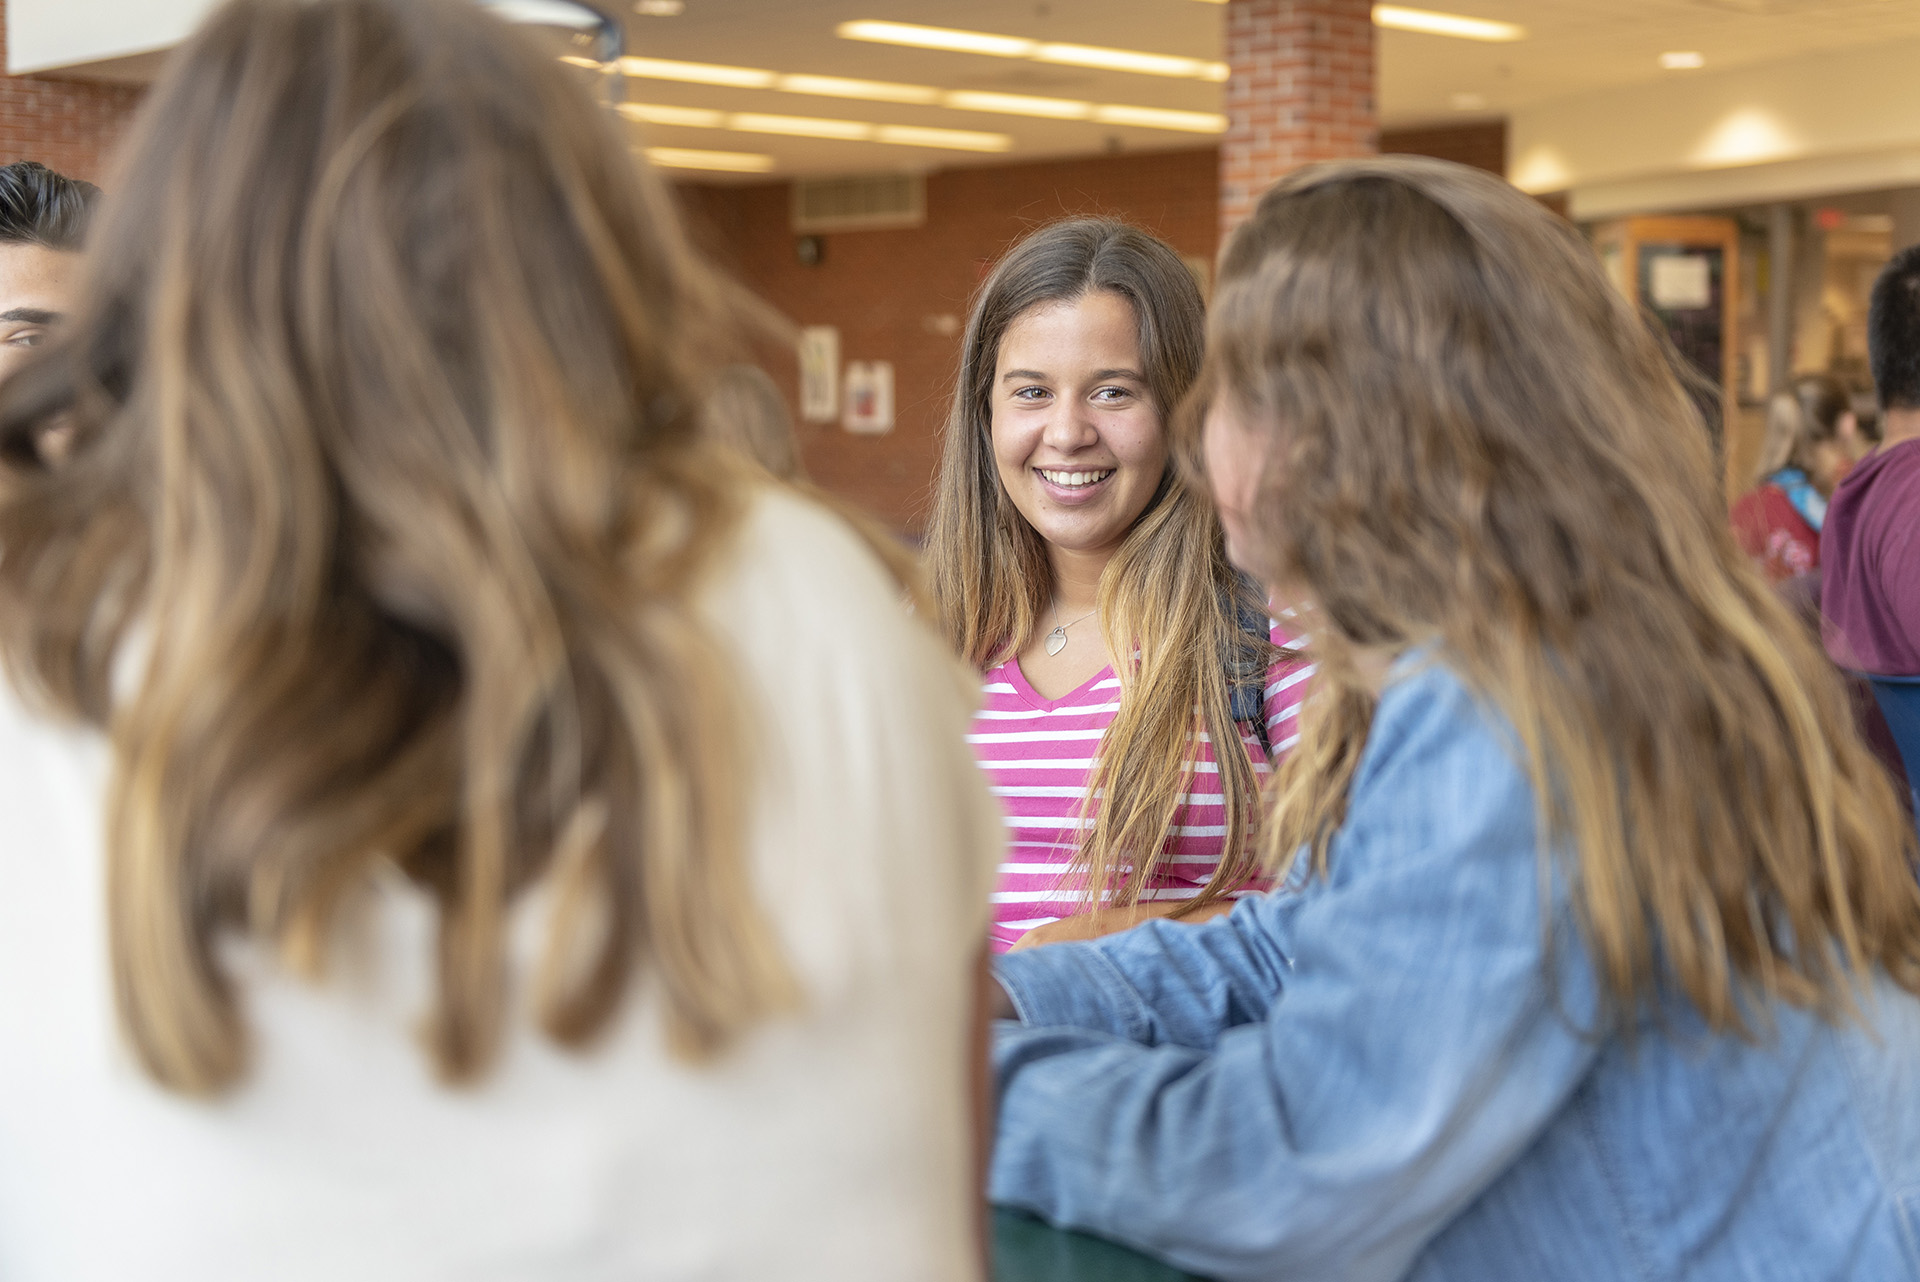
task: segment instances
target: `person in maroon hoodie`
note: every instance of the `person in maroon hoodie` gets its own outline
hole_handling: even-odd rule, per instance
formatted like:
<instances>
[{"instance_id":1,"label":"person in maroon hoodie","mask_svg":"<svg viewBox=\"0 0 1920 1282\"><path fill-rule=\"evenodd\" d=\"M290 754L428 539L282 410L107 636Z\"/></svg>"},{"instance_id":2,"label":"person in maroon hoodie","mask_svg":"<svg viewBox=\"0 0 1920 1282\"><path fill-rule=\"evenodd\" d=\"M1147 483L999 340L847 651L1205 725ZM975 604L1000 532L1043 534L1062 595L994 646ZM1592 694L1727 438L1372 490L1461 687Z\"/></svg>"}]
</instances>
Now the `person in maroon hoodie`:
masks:
<instances>
[{"instance_id":1,"label":"person in maroon hoodie","mask_svg":"<svg viewBox=\"0 0 1920 1282\"><path fill-rule=\"evenodd\" d=\"M1821 536L1821 604L1823 640L1829 656L1842 668L1869 675L1904 676L1920 674L1920 245L1903 250L1884 268L1872 291L1869 316L1869 357L1882 409L1882 439L1877 449L1854 466L1830 497Z\"/></svg>"}]
</instances>

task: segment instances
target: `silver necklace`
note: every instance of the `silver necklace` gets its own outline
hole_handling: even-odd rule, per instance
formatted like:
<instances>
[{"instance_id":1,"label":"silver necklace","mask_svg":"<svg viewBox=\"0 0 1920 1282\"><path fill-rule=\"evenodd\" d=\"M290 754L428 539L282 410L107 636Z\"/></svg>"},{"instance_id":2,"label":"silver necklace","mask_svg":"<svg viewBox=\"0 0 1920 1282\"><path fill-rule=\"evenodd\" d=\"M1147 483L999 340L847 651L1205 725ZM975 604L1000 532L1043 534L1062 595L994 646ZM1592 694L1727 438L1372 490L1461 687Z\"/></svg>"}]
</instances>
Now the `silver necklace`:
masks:
<instances>
[{"instance_id":1,"label":"silver necklace","mask_svg":"<svg viewBox=\"0 0 1920 1282\"><path fill-rule=\"evenodd\" d=\"M1056 604L1054 611L1056 626L1047 635L1044 642L1045 651L1050 656L1057 655L1068 643L1067 629L1097 613L1097 608L1066 624L1059 624Z\"/></svg>"}]
</instances>

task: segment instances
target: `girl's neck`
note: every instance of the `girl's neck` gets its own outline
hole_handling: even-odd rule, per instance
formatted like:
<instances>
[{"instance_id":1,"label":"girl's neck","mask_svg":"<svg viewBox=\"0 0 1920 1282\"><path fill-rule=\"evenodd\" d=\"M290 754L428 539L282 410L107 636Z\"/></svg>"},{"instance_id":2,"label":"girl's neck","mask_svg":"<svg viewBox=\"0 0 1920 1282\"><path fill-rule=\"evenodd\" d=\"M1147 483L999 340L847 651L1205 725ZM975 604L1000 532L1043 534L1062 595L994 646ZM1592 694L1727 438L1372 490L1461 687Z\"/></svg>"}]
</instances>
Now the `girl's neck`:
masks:
<instances>
[{"instance_id":1,"label":"girl's neck","mask_svg":"<svg viewBox=\"0 0 1920 1282\"><path fill-rule=\"evenodd\" d=\"M1050 544L1048 550L1054 589L1054 606L1063 617L1073 617L1093 611L1097 606L1099 585L1104 570L1112 555L1112 549L1085 551L1059 548Z\"/></svg>"}]
</instances>

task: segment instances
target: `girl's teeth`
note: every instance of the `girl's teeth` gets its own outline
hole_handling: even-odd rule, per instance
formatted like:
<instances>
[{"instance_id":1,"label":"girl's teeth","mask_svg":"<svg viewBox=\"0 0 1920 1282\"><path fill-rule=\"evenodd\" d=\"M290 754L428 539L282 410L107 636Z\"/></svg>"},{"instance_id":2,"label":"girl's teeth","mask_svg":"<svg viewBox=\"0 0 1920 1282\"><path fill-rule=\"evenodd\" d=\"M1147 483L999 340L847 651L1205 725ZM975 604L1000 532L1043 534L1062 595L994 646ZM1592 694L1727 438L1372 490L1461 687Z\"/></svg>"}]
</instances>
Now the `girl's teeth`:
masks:
<instances>
[{"instance_id":1,"label":"girl's teeth","mask_svg":"<svg viewBox=\"0 0 1920 1282\"><path fill-rule=\"evenodd\" d=\"M1041 475L1052 483L1063 486L1084 486L1103 480L1112 474L1113 469L1097 471L1052 471L1041 469Z\"/></svg>"}]
</instances>

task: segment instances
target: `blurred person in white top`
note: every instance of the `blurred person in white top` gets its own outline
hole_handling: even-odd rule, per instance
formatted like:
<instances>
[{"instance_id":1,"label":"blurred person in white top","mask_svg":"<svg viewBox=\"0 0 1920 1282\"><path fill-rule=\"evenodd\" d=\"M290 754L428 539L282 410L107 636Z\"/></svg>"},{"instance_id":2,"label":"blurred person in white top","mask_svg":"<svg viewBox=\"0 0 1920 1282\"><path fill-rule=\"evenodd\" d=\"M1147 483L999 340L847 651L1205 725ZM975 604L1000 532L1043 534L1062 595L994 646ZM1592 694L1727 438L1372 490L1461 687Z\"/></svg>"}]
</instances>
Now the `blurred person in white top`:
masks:
<instances>
[{"instance_id":1,"label":"blurred person in white top","mask_svg":"<svg viewBox=\"0 0 1920 1282\"><path fill-rule=\"evenodd\" d=\"M964 744L971 684L908 612L886 546L705 443L695 389L731 354L744 305L686 250L666 193L566 69L461 0L239 0L222 8L175 58L134 126L72 321L0 398L0 1064L0 1276L11 1282L172 1279L978 1278L978 968L1001 825ZM71 424L71 452L45 461L36 435L53 419Z\"/></svg>"}]
</instances>

